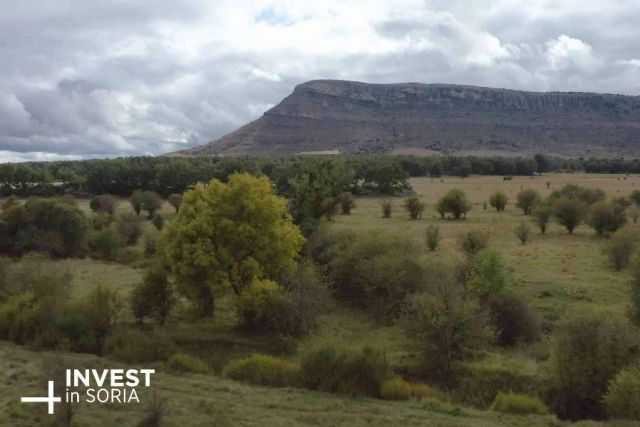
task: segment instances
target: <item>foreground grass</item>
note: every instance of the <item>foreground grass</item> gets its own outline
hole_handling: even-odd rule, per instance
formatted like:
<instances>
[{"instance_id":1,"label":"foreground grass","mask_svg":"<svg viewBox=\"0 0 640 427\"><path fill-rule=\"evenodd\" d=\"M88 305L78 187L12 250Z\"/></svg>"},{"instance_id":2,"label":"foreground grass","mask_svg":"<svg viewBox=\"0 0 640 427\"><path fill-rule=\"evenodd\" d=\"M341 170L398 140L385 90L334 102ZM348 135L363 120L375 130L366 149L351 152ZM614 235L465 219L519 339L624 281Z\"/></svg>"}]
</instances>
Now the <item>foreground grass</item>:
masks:
<instances>
[{"instance_id":1,"label":"foreground grass","mask_svg":"<svg viewBox=\"0 0 640 427\"><path fill-rule=\"evenodd\" d=\"M179 376L160 372L153 377L152 388L166 404L166 416L163 426L254 426L279 425L358 426L362 425L497 426L551 426L561 424L552 417L526 416L512 416L458 407L454 412L448 405L427 404L420 402L388 402L372 399L340 397L322 393L290 388L277 389L246 385L215 376L189 374ZM86 355L30 351L7 342L0 342L0 367L3 379L0 383L0 426L32 426L48 420L44 404L23 404L19 402L19 396L42 395L53 366L102 368L123 366L107 359ZM72 426L114 425L133 426L143 418L150 396L147 391L140 390L141 404L78 404L75 408Z\"/></svg>"}]
</instances>

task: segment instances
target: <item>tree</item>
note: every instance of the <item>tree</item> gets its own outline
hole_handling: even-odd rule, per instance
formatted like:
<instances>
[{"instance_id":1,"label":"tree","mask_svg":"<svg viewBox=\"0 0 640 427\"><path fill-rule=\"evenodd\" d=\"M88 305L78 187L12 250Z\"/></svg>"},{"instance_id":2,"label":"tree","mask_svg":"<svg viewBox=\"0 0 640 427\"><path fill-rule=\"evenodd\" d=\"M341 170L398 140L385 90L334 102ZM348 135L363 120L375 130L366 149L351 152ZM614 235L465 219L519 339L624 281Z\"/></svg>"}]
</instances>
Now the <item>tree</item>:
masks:
<instances>
[{"instance_id":1,"label":"tree","mask_svg":"<svg viewBox=\"0 0 640 427\"><path fill-rule=\"evenodd\" d=\"M560 418L573 420L586 418L601 419L605 416L602 400L610 381L617 373L637 357L638 339L637 333L624 321L613 316L601 317L590 315L581 315L573 318L560 328L555 351L554 381L556 411Z\"/></svg>"},{"instance_id":2,"label":"tree","mask_svg":"<svg viewBox=\"0 0 640 427\"><path fill-rule=\"evenodd\" d=\"M605 247L605 253L609 258L613 267L617 272L628 265L632 255L637 249L640 236L636 230L623 229L613 235L613 236L607 243Z\"/></svg>"},{"instance_id":3,"label":"tree","mask_svg":"<svg viewBox=\"0 0 640 427\"><path fill-rule=\"evenodd\" d=\"M540 201L540 197L539 193L535 190L531 189L524 189L517 194L517 201L516 206L521 209L525 215L530 215L534 206Z\"/></svg>"},{"instance_id":4,"label":"tree","mask_svg":"<svg viewBox=\"0 0 640 427\"><path fill-rule=\"evenodd\" d=\"M115 225L116 229L127 245L135 245L143 232L140 218L135 215L131 213L122 213L118 218Z\"/></svg>"},{"instance_id":5,"label":"tree","mask_svg":"<svg viewBox=\"0 0 640 427\"><path fill-rule=\"evenodd\" d=\"M500 252L493 249L483 249L471 261L469 278L467 283L470 289L474 289L483 301L487 301L508 291L514 284L511 274Z\"/></svg>"},{"instance_id":6,"label":"tree","mask_svg":"<svg viewBox=\"0 0 640 427\"><path fill-rule=\"evenodd\" d=\"M617 203L603 201L599 201L591 205L586 221L588 225L595 229L597 236L602 236L611 234L626 224L626 214L623 206Z\"/></svg>"},{"instance_id":7,"label":"tree","mask_svg":"<svg viewBox=\"0 0 640 427\"><path fill-rule=\"evenodd\" d=\"M94 197L90 202L90 209L94 212L99 214L103 214L114 215L117 205L117 199L111 195L105 194Z\"/></svg>"},{"instance_id":8,"label":"tree","mask_svg":"<svg viewBox=\"0 0 640 427\"><path fill-rule=\"evenodd\" d=\"M156 262L146 270L142 281L133 289L131 299L131 306L135 318L141 321L146 317L153 316L159 325L164 324L171 310L174 300L172 288L169 282L167 266L162 262Z\"/></svg>"},{"instance_id":9,"label":"tree","mask_svg":"<svg viewBox=\"0 0 640 427\"><path fill-rule=\"evenodd\" d=\"M273 279L279 272L292 263L304 243L304 239L298 227L294 225L286 207L286 200L274 194L270 180L266 177L258 178L245 173L232 174L227 184L214 179L208 184L200 184L185 193L182 205L175 219L164 227L162 235L168 264L176 280L176 288L194 303L203 315L212 315L214 299L232 290L237 294L256 279Z\"/></svg>"},{"instance_id":10,"label":"tree","mask_svg":"<svg viewBox=\"0 0 640 427\"><path fill-rule=\"evenodd\" d=\"M148 211L148 217L153 218L158 210L162 207L162 200L159 194L152 191L146 191L142 194L144 195L142 205L144 210Z\"/></svg>"},{"instance_id":11,"label":"tree","mask_svg":"<svg viewBox=\"0 0 640 427\"><path fill-rule=\"evenodd\" d=\"M562 197L555 200L553 204L553 215L557 222L565 227L570 234L572 234L574 230L584 219L588 211L588 206L583 202L577 199L573 199L566 197Z\"/></svg>"},{"instance_id":12,"label":"tree","mask_svg":"<svg viewBox=\"0 0 640 427\"><path fill-rule=\"evenodd\" d=\"M478 230L471 230L463 234L460 238L460 245L464 252L469 256L475 255L483 249L487 247L488 243L488 238L486 234Z\"/></svg>"},{"instance_id":13,"label":"tree","mask_svg":"<svg viewBox=\"0 0 640 427\"><path fill-rule=\"evenodd\" d=\"M405 200L405 207L409 214L410 219L417 220L415 219L420 219L425 208L425 203L420 200L418 196L414 194Z\"/></svg>"},{"instance_id":14,"label":"tree","mask_svg":"<svg viewBox=\"0 0 640 427\"><path fill-rule=\"evenodd\" d=\"M144 200L145 196L144 195L144 191L140 190L135 190L132 194L129 199L129 201L136 215L140 215L140 214L143 209Z\"/></svg>"},{"instance_id":15,"label":"tree","mask_svg":"<svg viewBox=\"0 0 640 427\"><path fill-rule=\"evenodd\" d=\"M342 210L342 214L346 215L350 215L351 211L355 206L355 200L351 192L343 192L338 197L338 201Z\"/></svg>"},{"instance_id":16,"label":"tree","mask_svg":"<svg viewBox=\"0 0 640 427\"><path fill-rule=\"evenodd\" d=\"M550 220L552 216L552 207L550 203L546 202L541 202L534 207L532 211L532 221L540 228L541 234L545 234Z\"/></svg>"},{"instance_id":17,"label":"tree","mask_svg":"<svg viewBox=\"0 0 640 427\"><path fill-rule=\"evenodd\" d=\"M631 303L630 316L631 320L636 326L640 326L640 252L636 252L631 258L630 263L630 267L632 275L631 288Z\"/></svg>"},{"instance_id":18,"label":"tree","mask_svg":"<svg viewBox=\"0 0 640 427\"><path fill-rule=\"evenodd\" d=\"M640 207L640 190L635 190L631 193L630 198L636 205L636 206Z\"/></svg>"},{"instance_id":19,"label":"tree","mask_svg":"<svg viewBox=\"0 0 640 427\"><path fill-rule=\"evenodd\" d=\"M468 201L465 193L458 189L452 189L438 201L436 209L444 219L446 213L450 213L454 219L466 218L466 214L471 210L471 205Z\"/></svg>"},{"instance_id":20,"label":"tree","mask_svg":"<svg viewBox=\"0 0 640 427\"><path fill-rule=\"evenodd\" d=\"M391 200L387 199L381 202L382 214L383 218L390 218L392 214L393 209Z\"/></svg>"},{"instance_id":21,"label":"tree","mask_svg":"<svg viewBox=\"0 0 640 427\"><path fill-rule=\"evenodd\" d=\"M491 195L489 200L489 204L493 207L499 212L504 211L505 208L508 202L508 197L502 192L496 192Z\"/></svg>"},{"instance_id":22,"label":"tree","mask_svg":"<svg viewBox=\"0 0 640 427\"><path fill-rule=\"evenodd\" d=\"M177 213L178 211L182 201L182 196L181 194L177 194L173 193L175 194L170 194L168 197L168 201L170 205L174 208Z\"/></svg>"},{"instance_id":23,"label":"tree","mask_svg":"<svg viewBox=\"0 0 640 427\"><path fill-rule=\"evenodd\" d=\"M467 292L462 284L456 281L451 272L445 272L441 274L433 274L438 276L438 280L434 280L428 292L414 294L410 297L402 317L402 323L409 336L416 337L421 343L423 354L423 361L426 371L431 375L439 376L441 380L446 380L452 371L452 363L463 358L465 351L480 346L484 342L490 341L492 334L488 325L488 316L475 297Z\"/></svg>"}]
</instances>

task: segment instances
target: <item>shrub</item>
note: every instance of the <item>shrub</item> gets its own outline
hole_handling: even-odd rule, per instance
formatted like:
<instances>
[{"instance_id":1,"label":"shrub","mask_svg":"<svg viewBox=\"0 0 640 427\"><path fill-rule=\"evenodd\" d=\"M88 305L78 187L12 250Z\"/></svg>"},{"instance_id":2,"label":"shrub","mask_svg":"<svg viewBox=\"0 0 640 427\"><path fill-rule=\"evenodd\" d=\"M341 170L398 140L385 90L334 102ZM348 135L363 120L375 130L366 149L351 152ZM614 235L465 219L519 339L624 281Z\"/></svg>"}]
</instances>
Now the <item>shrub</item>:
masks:
<instances>
[{"instance_id":1,"label":"shrub","mask_svg":"<svg viewBox=\"0 0 640 427\"><path fill-rule=\"evenodd\" d=\"M432 397L434 397L436 393L431 387L426 384L412 384L400 377L393 377L393 378L384 382L381 387L380 392L380 398L387 400L407 400L412 398L421 399Z\"/></svg>"},{"instance_id":2,"label":"shrub","mask_svg":"<svg viewBox=\"0 0 640 427\"><path fill-rule=\"evenodd\" d=\"M604 317L581 315L570 320L559 331L555 352L554 375L554 385L556 412L561 418L578 419L588 418L601 419L605 414L602 400L609 382L616 374L636 357L639 343L637 333L625 322L612 316Z\"/></svg>"},{"instance_id":3,"label":"shrub","mask_svg":"<svg viewBox=\"0 0 640 427\"><path fill-rule=\"evenodd\" d=\"M388 200L388 199L381 202L382 214L383 218L391 218L392 214L392 204L391 200Z\"/></svg>"},{"instance_id":4,"label":"shrub","mask_svg":"<svg viewBox=\"0 0 640 427\"><path fill-rule=\"evenodd\" d=\"M182 196L181 194L177 194L173 193L175 194L170 194L167 199L169 204L174 208L177 213L179 209L182 202Z\"/></svg>"},{"instance_id":5,"label":"shrub","mask_svg":"<svg viewBox=\"0 0 640 427\"><path fill-rule=\"evenodd\" d=\"M612 418L621 419L636 420L640 421L640 363L621 371L609 382L606 394L604 395L603 402L608 416Z\"/></svg>"},{"instance_id":6,"label":"shrub","mask_svg":"<svg viewBox=\"0 0 640 427\"><path fill-rule=\"evenodd\" d=\"M532 189L524 189L519 192L516 197L517 201L516 206L522 210L525 215L530 215L535 205L541 200L540 196L538 192Z\"/></svg>"},{"instance_id":7,"label":"shrub","mask_svg":"<svg viewBox=\"0 0 640 427\"><path fill-rule=\"evenodd\" d=\"M391 372L386 356L382 351L366 348L359 352L339 352L332 348L323 348L318 350L312 351L303 356L300 369L300 378L303 385L308 388L317 390L354 396L359 395L375 397L379 398L382 384L390 378Z\"/></svg>"},{"instance_id":8,"label":"shrub","mask_svg":"<svg viewBox=\"0 0 640 427\"><path fill-rule=\"evenodd\" d=\"M361 307L369 311L376 320L380 321L394 317L399 313L402 303L408 294L416 291L422 283L423 271L417 256L419 251L411 240L379 234L371 234L358 237L352 244L341 249L329 266L330 274L336 297L342 300Z\"/></svg>"},{"instance_id":9,"label":"shrub","mask_svg":"<svg viewBox=\"0 0 640 427\"><path fill-rule=\"evenodd\" d=\"M245 328L254 331L273 332L277 330L280 321L279 317L285 304L284 299L284 292L278 284L270 280L255 280L247 288L242 291L237 300L237 310L239 315L243 320Z\"/></svg>"},{"instance_id":10,"label":"shrub","mask_svg":"<svg viewBox=\"0 0 640 427\"><path fill-rule=\"evenodd\" d=\"M640 207L640 190L633 190L630 196L630 199L634 202L636 206Z\"/></svg>"},{"instance_id":11,"label":"shrub","mask_svg":"<svg viewBox=\"0 0 640 427\"><path fill-rule=\"evenodd\" d=\"M600 201L591 205L587 216L586 223L593 228L598 236L608 235L615 232L620 228L625 225L627 219L624 208L620 205L612 202L608 203L605 201Z\"/></svg>"},{"instance_id":12,"label":"shrub","mask_svg":"<svg viewBox=\"0 0 640 427\"><path fill-rule=\"evenodd\" d=\"M97 286L86 295L77 308L79 312L86 316L90 323L93 336L95 339L95 346L93 350L96 354L101 355L104 347L104 341L109 334L117 325L120 319L122 308L122 302L114 290L100 286Z\"/></svg>"},{"instance_id":13,"label":"shrub","mask_svg":"<svg viewBox=\"0 0 640 427\"><path fill-rule=\"evenodd\" d=\"M526 222L522 221L514 228L514 233L516 236L521 242L524 246L526 244L529 238L531 230L529 226Z\"/></svg>"},{"instance_id":14,"label":"shrub","mask_svg":"<svg viewBox=\"0 0 640 427\"><path fill-rule=\"evenodd\" d=\"M164 224L164 218L159 214L158 214L154 216L152 220L152 223L157 230L161 230L163 228Z\"/></svg>"},{"instance_id":15,"label":"shrub","mask_svg":"<svg viewBox=\"0 0 640 427\"><path fill-rule=\"evenodd\" d=\"M584 219L587 213L588 205L577 199L573 199L565 197L557 198L553 203L553 215L557 222L565 227L570 234L572 234L574 230Z\"/></svg>"},{"instance_id":16,"label":"shrub","mask_svg":"<svg viewBox=\"0 0 640 427\"><path fill-rule=\"evenodd\" d=\"M117 199L113 196L108 194L104 194L95 197L91 199L89 204L90 208L94 213L101 214L114 215L117 205Z\"/></svg>"},{"instance_id":17,"label":"shrub","mask_svg":"<svg viewBox=\"0 0 640 427\"><path fill-rule=\"evenodd\" d=\"M550 220L552 216L552 207L550 203L546 202L541 202L536 205L533 209L531 214L532 216L532 221L540 228L541 234L545 234Z\"/></svg>"},{"instance_id":18,"label":"shrub","mask_svg":"<svg viewBox=\"0 0 640 427\"><path fill-rule=\"evenodd\" d=\"M630 210L630 216L634 224L637 223L640 218L640 208L636 207Z\"/></svg>"},{"instance_id":19,"label":"shrub","mask_svg":"<svg viewBox=\"0 0 640 427\"><path fill-rule=\"evenodd\" d=\"M451 214L454 219L466 218L466 214L471 210L472 206L468 201L464 192L458 189L452 189L447 194L440 198L436 206L436 209L443 219L447 213Z\"/></svg>"},{"instance_id":20,"label":"shrub","mask_svg":"<svg viewBox=\"0 0 640 427\"><path fill-rule=\"evenodd\" d=\"M154 218L156 211L160 209L162 204L162 200L160 196L156 193L152 191L147 191L135 190L129 200L132 207L135 213L139 215L142 210L147 211L149 218Z\"/></svg>"},{"instance_id":21,"label":"shrub","mask_svg":"<svg viewBox=\"0 0 640 427\"><path fill-rule=\"evenodd\" d=\"M640 326L640 252L636 252L632 257L630 261L631 263L631 271L632 275L631 288L631 299L630 316L631 320L636 326Z\"/></svg>"},{"instance_id":22,"label":"shrub","mask_svg":"<svg viewBox=\"0 0 640 427\"><path fill-rule=\"evenodd\" d=\"M499 251L492 249L482 249L471 261L468 282L469 288L474 290L485 301L493 297L503 294L513 286L513 279L504 259Z\"/></svg>"},{"instance_id":23,"label":"shrub","mask_svg":"<svg viewBox=\"0 0 640 427\"><path fill-rule=\"evenodd\" d=\"M351 211L355 206L355 200L353 196L350 192L343 192L338 197L338 203L340 204L341 210L344 215L350 215Z\"/></svg>"},{"instance_id":24,"label":"shrub","mask_svg":"<svg viewBox=\"0 0 640 427\"><path fill-rule=\"evenodd\" d=\"M109 227L113 222L113 216L106 214L96 214L91 219L91 225L94 230L102 230Z\"/></svg>"},{"instance_id":25,"label":"shrub","mask_svg":"<svg viewBox=\"0 0 640 427\"><path fill-rule=\"evenodd\" d=\"M89 242L89 246L92 251L92 254L95 258L102 259L109 261L115 261L117 258L125 243L120 234L110 228L108 228L103 230L94 232Z\"/></svg>"},{"instance_id":26,"label":"shrub","mask_svg":"<svg viewBox=\"0 0 640 427\"><path fill-rule=\"evenodd\" d=\"M158 252L158 238L157 234L147 233L144 237L144 256L147 258L151 258L155 256Z\"/></svg>"},{"instance_id":27,"label":"shrub","mask_svg":"<svg viewBox=\"0 0 640 427\"><path fill-rule=\"evenodd\" d=\"M427 373L433 376L438 380L445 380L451 373L452 363L462 358L465 350L476 347L490 338L491 333L487 326L487 316L476 298L465 290L464 286L455 279L450 272L431 275L433 282L429 291L412 295L409 299L402 316L402 323L408 335L415 337L419 340L423 353L423 364Z\"/></svg>"},{"instance_id":28,"label":"shrub","mask_svg":"<svg viewBox=\"0 0 640 427\"><path fill-rule=\"evenodd\" d=\"M480 231L476 230L471 230L462 235L459 240L460 241L460 245L464 252L469 256L474 255L483 249L487 247L488 243L488 238L486 234Z\"/></svg>"},{"instance_id":29,"label":"shrub","mask_svg":"<svg viewBox=\"0 0 640 427\"><path fill-rule=\"evenodd\" d=\"M537 398L515 393L507 393L499 392L491 406L491 410L498 412L513 414L527 414L546 415L550 413L544 403Z\"/></svg>"},{"instance_id":30,"label":"shrub","mask_svg":"<svg viewBox=\"0 0 640 427\"><path fill-rule=\"evenodd\" d=\"M14 206L18 205L19 204L18 197L12 194L3 200L1 206L2 210L5 211L9 209Z\"/></svg>"},{"instance_id":31,"label":"shrub","mask_svg":"<svg viewBox=\"0 0 640 427\"><path fill-rule=\"evenodd\" d=\"M529 343L535 341L538 337L540 333L540 326L538 318L536 314L523 299L515 295L509 293L492 298L489 302L489 308L491 321L496 330L497 343L502 346L511 346L521 343Z\"/></svg>"},{"instance_id":32,"label":"shrub","mask_svg":"<svg viewBox=\"0 0 640 427\"><path fill-rule=\"evenodd\" d=\"M132 214L123 214L118 217L116 224L116 228L118 232L122 237L127 244L132 245L136 244L143 231L140 220L138 217Z\"/></svg>"},{"instance_id":33,"label":"shrub","mask_svg":"<svg viewBox=\"0 0 640 427\"><path fill-rule=\"evenodd\" d=\"M137 329L127 328L125 329L119 329L110 334L106 339L104 353L110 355L123 362L128 363L145 363L166 360L173 351L173 343L167 339L155 335L149 332L143 332Z\"/></svg>"},{"instance_id":34,"label":"shrub","mask_svg":"<svg viewBox=\"0 0 640 427\"><path fill-rule=\"evenodd\" d=\"M171 356L167 363L167 366L170 370L178 372L188 372L209 375L214 373L210 366L200 359L185 353L179 352Z\"/></svg>"},{"instance_id":35,"label":"shrub","mask_svg":"<svg viewBox=\"0 0 640 427\"><path fill-rule=\"evenodd\" d=\"M410 219L416 220L421 218L426 206L425 203L420 200L418 196L414 194L405 200L405 209L408 211Z\"/></svg>"},{"instance_id":36,"label":"shrub","mask_svg":"<svg viewBox=\"0 0 640 427\"><path fill-rule=\"evenodd\" d=\"M582 187L574 184L566 184L561 190L553 192L550 196L551 200L562 198L568 198L568 199L580 201L587 205L591 205L597 202L605 199L606 195L602 190Z\"/></svg>"},{"instance_id":37,"label":"shrub","mask_svg":"<svg viewBox=\"0 0 640 427\"><path fill-rule=\"evenodd\" d=\"M432 224L427 227L425 235L426 235L426 243L427 247L430 251L434 251L437 249L441 239L439 227Z\"/></svg>"},{"instance_id":38,"label":"shrub","mask_svg":"<svg viewBox=\"0 0 640 427\"><path fill-rule=\"evenodd\" d=\"M628 265L632 255L638 246L638 233L629 230L623 229L613 235L613 237L607 243L604 250L615 270L618 271L624 268Z\"/></svg>"},{"instance_id":39,"label":"shrub","mask_svg":"<svg viewBox=\"0 0 640 427\"><path fill-rule=\"evenodd\" d=\"M489 199L489 204L499 212L504 211L508 202L508 197L502 192L496 192L491 195Z\"/></svg>"},{"instance_id":40,"label":"shrub","mask_svg":"<svg viewBox=\"0 0 640 427\"><path fill-rule=\"evenodd\" d=\"M234 380L246 382L254 384L276 387L281 387L292 386L296 384L300 368L297 364L276 357L259 354L254 354L245 358L232 360L223 369L223 375Z\"/></svg>"},{"instance_id":41,"label":"shrub","mask_svg":"<svg viewBox=\"0 0 640 427\"><path fill-rule=\"evenodd\" d=\"M83 255L86 249L88 227L86 219L82 211L75 207L48 199L30 198L25 204L13 206L0 214L0 253L4 252L18 256L30 251L42 251L56 257L65 257Z\"/></svg>"},{"instance_id":42,"label":"shrub","mask_svg":"<svg viewBox=\"0 0 640 427\"><path fill-rule=\"evenodd\" d=\"M174 300L172 288L168 280L168 273L166 265L160 262L157 262L146 270L142 282L137 285L133 290L131 294L131 306L134 317L141 321L146 317L153 316L159 325L163 325L171 310Z\"/></svg>"}]
</instances>

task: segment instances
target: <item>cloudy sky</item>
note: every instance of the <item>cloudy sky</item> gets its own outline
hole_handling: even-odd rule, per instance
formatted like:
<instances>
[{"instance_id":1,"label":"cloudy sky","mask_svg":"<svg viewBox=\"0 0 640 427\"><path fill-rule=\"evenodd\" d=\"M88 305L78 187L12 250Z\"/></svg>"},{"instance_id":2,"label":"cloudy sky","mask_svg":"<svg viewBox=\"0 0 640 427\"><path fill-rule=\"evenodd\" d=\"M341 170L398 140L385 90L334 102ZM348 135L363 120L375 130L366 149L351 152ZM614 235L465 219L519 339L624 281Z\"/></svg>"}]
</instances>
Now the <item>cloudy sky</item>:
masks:
<instances>
[{"instance_id":1,"label":"cloudy sky","mask_svg":"<svg viewBox=\"0 0 640 427\"><path fill-rule=\"evenodd\" d=\"M640 95L640 0L440 0L426 1L326 0L322 1L218 0L0 0L0 161L65 159L163 153L206 143L255 118L290 93L296 84L312 79L329 78L377 82L455 83L529 90L595 91Z\"/></svg>"}]
</instances>

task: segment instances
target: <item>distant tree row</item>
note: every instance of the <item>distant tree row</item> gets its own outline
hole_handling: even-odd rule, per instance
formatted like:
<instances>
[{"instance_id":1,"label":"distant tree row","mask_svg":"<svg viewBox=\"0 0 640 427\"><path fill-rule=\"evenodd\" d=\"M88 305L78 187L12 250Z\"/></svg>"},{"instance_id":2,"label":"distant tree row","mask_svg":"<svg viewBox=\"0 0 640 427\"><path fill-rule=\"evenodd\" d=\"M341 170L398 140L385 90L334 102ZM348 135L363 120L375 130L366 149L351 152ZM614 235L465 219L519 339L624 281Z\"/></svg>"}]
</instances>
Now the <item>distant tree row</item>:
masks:
<instances>
[{"instance_id":1,"label":"distant tree row","mask_svg":"<svg viewBox=\"0 0 640 427\"><path fill-rule=\"evenodd\" d=\"M246 172L269 177L280 194L290 193L294 182L299 183L300 174L320 165L329 165L333 168L346 170L348 178L344 191L360 193L394 194L408 189L407 178L411 176L431 176L454 175L464 177L474 174L511 176L516 175L530 175L554 171L582 171L596 173L640 173L640 160L606 159L562 159L539 154L531 158L477 157L450 157L386 156L374 155L330 156L234 157L230 158L212 157L188 158L160 157L136 157L98 160L16 163L0 164L0 195L14 194L23 196L36 195L46 196L68 192L82 192L92 194L129 194L136 190L154 191L164 196L174 193L180 194L198 182L208 182L214 178L225 182L234 172Z\"/></svg>"}]
</instances>

